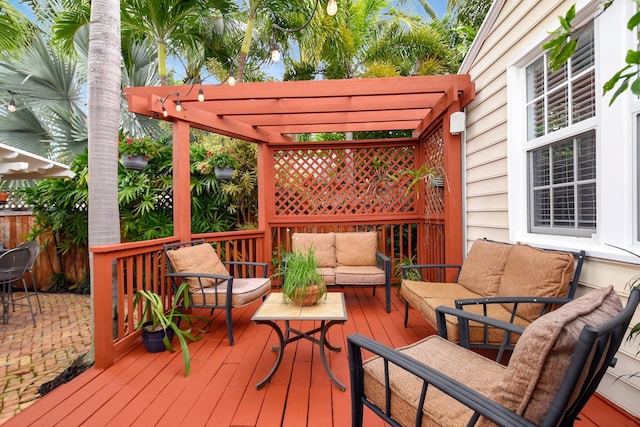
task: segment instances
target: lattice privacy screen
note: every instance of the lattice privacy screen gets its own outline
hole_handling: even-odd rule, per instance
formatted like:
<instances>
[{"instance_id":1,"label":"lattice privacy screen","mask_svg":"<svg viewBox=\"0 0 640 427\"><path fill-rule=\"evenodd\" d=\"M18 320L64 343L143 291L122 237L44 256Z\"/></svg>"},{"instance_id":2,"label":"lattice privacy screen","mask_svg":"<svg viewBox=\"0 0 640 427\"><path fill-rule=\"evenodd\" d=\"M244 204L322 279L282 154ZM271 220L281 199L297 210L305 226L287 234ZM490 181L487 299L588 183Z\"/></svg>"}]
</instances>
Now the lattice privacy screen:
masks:
<instances>
[{"instance_id":1,"label":"lattice privacy screen","mask_svg":"<svg viewBox=\"0 0 640 427\"><path fill-rule=\"evenodd\" d=\"M435 217L440 214L444 214L444 192L448 185L448 180L444 170L443 162L444 154L444 147L443 128L439 127L432 133L426 141L424 164L428 165L433 170L439 171L442 175L436 179L430 178L426 183L425 187L426 197L424 197L425 209L425 214L429 217Z\"/></svg>"},{"instance_id":2,"label":"lattice privacy screen","mask_svg":"<svg viewBox=\"0 0 640 427\"><path fill-rule=\"evenodd\" d=\"M405 170L414 168L415 146L402 147L330 148L297 149L279 150L274 152L275 216L324 215L341 215L405 213L414 211L415 190L406 195L409 178L405 176L398 179L399 174Z\"/></svg>"}]
</instances>

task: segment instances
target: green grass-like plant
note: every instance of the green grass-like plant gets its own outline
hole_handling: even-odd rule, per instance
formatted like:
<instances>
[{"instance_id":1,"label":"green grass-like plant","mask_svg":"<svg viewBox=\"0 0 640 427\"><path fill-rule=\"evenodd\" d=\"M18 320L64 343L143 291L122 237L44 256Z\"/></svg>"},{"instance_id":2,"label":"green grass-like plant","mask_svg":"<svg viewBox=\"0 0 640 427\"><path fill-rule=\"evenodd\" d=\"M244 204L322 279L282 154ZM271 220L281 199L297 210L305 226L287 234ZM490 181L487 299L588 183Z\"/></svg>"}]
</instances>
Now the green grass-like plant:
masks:
<instances>
[{"instance_id":1,"label":"green grass-like plant","mask_svg":"<svg viewBox=\"0 0 640 427\"><path fill-rule=\"evenodd\" d=\"M186 282L181 284L176 294L169 309L165 310L161 296L155 292L147 290L139 290L134 299L134 306L137 306L142 299L143 303L143 311L137 329L146 328L148 331L173 330L180 343L183 355L183 359L185 368L185 376L188 376L190 371L190 354L188 349L187 340L192 341L199 341L203 336L192 335L193 319L200 320L208 324L211 322L208 319L198 316L187 314L181 311L180 302L182 300L185 311L190 305L188 286ZM166 349L171 352L175 351L166 334L162 340ZM190 326L186 329L180 329L178 324L182 319ZM151 322L151 325L144 326L146 322Z\"/></svg>"},{"instance_id":2,"label":"green grass-like plant","mask_svg":"<svg viewBox=\"0 0 640 427\"><path fill-rule=\"evenodd\" d=\"M319 299L326 297L327 288L324 280L318 270L318 261L313 248L310 248L308 252L296 251L284 254L281 266L276 270L276 275L283 277L283 283L281 289L285 302L291 301L304 295L309 287L317 285L319 290Z\"/></svg>"}]
</instances>

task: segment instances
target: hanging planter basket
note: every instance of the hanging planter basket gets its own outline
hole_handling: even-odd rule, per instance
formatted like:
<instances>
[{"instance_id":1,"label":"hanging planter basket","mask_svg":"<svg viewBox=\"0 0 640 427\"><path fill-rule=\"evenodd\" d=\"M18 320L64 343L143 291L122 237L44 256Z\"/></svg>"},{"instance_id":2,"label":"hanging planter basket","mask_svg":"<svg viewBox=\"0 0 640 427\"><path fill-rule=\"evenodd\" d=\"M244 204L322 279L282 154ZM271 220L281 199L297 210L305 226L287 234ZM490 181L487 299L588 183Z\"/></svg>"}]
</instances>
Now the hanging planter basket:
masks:
<instances>
[{"instance_id":1,"label":"hanging planter basket","mask_svg":"<svg viewBox=\"0 0 640 427\"><path fill-rule=\"evenodd\" d=\"M229 167L221 168L216 168L218 167L214 168L214 172L217 179L226 180L228 180L232 178L234 172L234 168L227 168Z\"/></svg>"},{"instance_id":2,"label":"hanging planter basket","mask_svg":"<svg viewBox=\"0 0 640 427\"><path fill-rule=\"evenodd\" d=\"M130 169L138 170L142 170L148 165L148 160L146 156L141 154L137 155L129 156L131 155L121 154L121 160L125 168Z\"/></svg>"}]
</instances>

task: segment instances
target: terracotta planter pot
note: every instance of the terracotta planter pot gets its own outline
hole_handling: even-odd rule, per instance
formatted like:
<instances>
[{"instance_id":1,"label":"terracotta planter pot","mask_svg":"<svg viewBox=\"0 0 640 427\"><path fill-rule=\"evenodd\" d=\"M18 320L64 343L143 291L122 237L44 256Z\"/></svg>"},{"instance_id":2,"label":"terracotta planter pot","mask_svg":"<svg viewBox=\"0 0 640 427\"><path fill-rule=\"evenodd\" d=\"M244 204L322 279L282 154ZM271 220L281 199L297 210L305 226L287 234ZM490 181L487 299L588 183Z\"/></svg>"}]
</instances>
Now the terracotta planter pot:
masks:
<instances>
[{"instance_id":1,"label":"terracotta planter pot","mask_svg":"<svg viewBox=\"0 0 640 427\"><path fill-rule=\"evenodd\" d=\"M310 286L306 288L306 292L304 293L297 294L292 298L292 302L297 305L305 307L306 306L311 306L317 303L319 299L320 290L318 286L314 285L315 286Z\"/></svg>"}]
</instances>

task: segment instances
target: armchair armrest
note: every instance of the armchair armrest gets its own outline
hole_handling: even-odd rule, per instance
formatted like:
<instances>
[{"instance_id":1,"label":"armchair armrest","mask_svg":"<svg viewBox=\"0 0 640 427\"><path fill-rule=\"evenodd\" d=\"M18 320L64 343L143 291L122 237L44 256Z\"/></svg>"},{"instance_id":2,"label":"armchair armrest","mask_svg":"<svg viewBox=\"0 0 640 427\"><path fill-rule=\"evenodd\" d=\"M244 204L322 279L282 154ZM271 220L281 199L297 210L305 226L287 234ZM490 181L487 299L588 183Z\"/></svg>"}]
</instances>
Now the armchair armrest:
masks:
<instances>
[{"instance_id":1,"label":"armchair armrest","mask_svg":"<svg viewBox=\"0 0 640 427\"><path fill-rule=\"evenodd\" d=\"M553 297L515 296L517 297L492 297L468 299L460 299L455 301L456 308L463 310L466 305L483 305L483 314L487 316L487 306L491 304L513 304L514 306L511 315L510 322L513 322L519 304L537 304L541 305L540 315L546 314L555 305L561 305L571 301L571 298L562 297L562 298Z\"/></svg>"},{"instance_id":2,"label":"armchair armrest","mask_svg":"<svg viewBox=\"0 0 640 427\"><path fill-rule=\"evenodd\" d=\"M165 277L171 280L174 291L180 286L180 283L185 281L189 278L196 278L200 288L200 291L193 291L190 286L189 292L190 294L199 292L203 294L205 293L205 287L202 283L202 279L211 279L218 283L226 282L226 286L225 295L232 295L233 285L233 277L231 276L199 273L187 272L182 272L178 273L169 273L165 274ZM214 293L215 305L218 305L218 286L214 286ZM226 303L224 304L231 307L232 298L225 298Z\"/></svg>"},{"instance_id":3,"label":"armchair armrest","mask_svg":"<svg viewBox=\"0 0 640 427\"><path fill-rule=\"evenodd\" d=\"M473 410L474 414L468 425L473 425L479 416L483 416L500 425L533 427L534 424L483 395L435 369L419 362L398 351L358 334L347 336L348 353L351 383L352 413L352 426L362 426L363 404L368 407L391 425L398 425L391 417L389 404L391 390L389 384L387 364L393 364L423 380L422 394L423 398L419 402L416 411L416 421L421 420L427 386L435 387ZM363 348L383 358L385 363L386 403L387 408L380 408L368 400L364 392L364 377L362 353Z\"/></svg>"},{"instance_id":4,"label":"armchair armrest","mask_svg":"<svg viewBox=\"0 0 640 427\"><path fill-rule=\"evenodd\" d=\"M444 282L445 273L449 270L454 270L456 274L455 280L457 281L462 265L456 264L413 264L415 265L402 266L402 278L405 279L413 280L417 279L423 281Z\"/></svg>"},{"instance_id":5,"label":"armchair armrest","mask_svg":"<svg viewBox=\"0 0 640 427\"><path fill-rule=\"evenodd\" d=\"M259 277L266 278L268 273L268 263L259 262L241 261L226 261L222 263L228 267L232 276L237 277Z\"/></svg>"}]
</instances>

